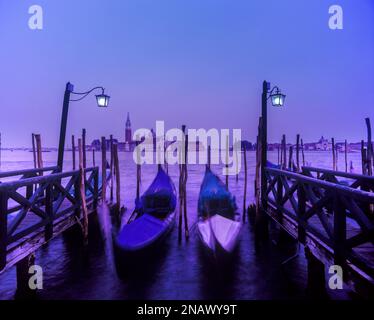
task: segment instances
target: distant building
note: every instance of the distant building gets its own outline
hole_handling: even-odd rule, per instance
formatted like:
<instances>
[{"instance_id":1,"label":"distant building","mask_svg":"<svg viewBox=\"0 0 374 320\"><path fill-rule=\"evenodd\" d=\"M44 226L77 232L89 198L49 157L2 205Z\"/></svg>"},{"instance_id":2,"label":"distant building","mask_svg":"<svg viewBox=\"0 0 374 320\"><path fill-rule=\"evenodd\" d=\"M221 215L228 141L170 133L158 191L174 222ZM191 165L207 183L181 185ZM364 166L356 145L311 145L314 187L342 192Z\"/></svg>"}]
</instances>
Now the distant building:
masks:
<instances>
[{"instance_id":1,"label":"distant building","mask_svg":"<svg viewBox=\"0 0 374 320\"><path fill-rule=\"evenodd\" d=\"M316 144L316 150L320 150L324 151L331 150L332 148L332 144L327 140L329 139L326 139L322 136L318 142Z\"/></svg>"},{"instance_id":2,"label":"distant building","mask_svg":"<svg viewBox=\"0 0 374 320\"><path fill-rule=\"evenodd\" d=\"M132 133L130 117L128 111L127 115L127 119L125 125L125 141L123 146L123 150L126 151L133 151L133 150L135 146L135 141L132 140Z\"/></svg>"}]
</instances>

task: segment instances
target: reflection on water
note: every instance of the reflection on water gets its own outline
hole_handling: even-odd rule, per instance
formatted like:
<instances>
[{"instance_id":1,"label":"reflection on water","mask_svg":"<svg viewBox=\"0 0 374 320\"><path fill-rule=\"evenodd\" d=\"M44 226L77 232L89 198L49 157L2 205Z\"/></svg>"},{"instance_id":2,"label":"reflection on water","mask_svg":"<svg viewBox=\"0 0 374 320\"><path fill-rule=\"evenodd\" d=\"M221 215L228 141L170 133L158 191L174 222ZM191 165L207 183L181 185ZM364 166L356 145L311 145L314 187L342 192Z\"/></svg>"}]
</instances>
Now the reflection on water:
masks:
<instances>
[{"instance_id":1,"label":"reflection on water","mask_svg":"<svg viewBox=\"0 0 374 320\"><path fill-rule=\"evenodd\" d=\"M158 254L152 259L144 259L126 275L120 277L116 271L116 260L112 245L112 230L109 213L104 210L103 216L91 217L90 222L88 247L83 247L79 227L70 230L39 250L36 255L36 262L44 268L44 289L38 292L39 299L233 299L298 299L306 297L306 263L302 249L299 256L282 267L283 261L294 254L297 249L295 243L281 249L271 241L261 251L256 252L254 246L254 233L251 224L244 225L239 245L235 254L229 264L225 266L212 264L202 251L194 231L195 223L197 219L197 200L205 166L191 165L188 168L187 199L188 221L191 232L190 240L178 244L177 226L172 231ZM135 166L130 153L120 153L121 189L122 203L127 209L124 219L128 218L134 207L136 176ZM10 152L2 152L2 171L33 167L32 153L18 151ZM0 275L0 299L10 299L14 297L16 282L15 267ZM331 155L327 152L306 152L306 159L314 166L331 168ZM230 190L235 194L238 207L242 209L244 173L240 172L237 182L235 176L229 178ZM255 156L254 152L248 152L248 204L253 202L253 193ZM152 182L157 170L156 166L143 166L142 171L142 191ZM57 154L53 152L43 154L45 166L54 165ZM178 185L179 170L177 166L169 166L169 173L176 185ZM355 168L360 168L359 154L348 154ZM65 170L69 170L72 166L69 153L66 153ZM277 153L270 153L270 160L276 162ZM221 166L213 166L214 171L221 175ZM88 164L92 163L88 152ZM339 163L340 168L344 167L343 163ZM96 156L97 161L102 157Z\"/></svg>"}]
</instances>

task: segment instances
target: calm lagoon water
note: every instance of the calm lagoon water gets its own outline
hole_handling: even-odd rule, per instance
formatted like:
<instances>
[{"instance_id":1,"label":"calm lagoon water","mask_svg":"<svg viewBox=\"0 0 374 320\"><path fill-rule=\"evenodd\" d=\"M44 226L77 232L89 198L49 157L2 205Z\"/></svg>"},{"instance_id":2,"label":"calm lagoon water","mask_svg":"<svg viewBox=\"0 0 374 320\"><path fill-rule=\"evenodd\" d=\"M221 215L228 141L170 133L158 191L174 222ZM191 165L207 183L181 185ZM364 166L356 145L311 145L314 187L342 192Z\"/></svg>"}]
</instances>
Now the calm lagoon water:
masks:
<instances>
[{"instance_id":1,"label":"calm lagoon water","mask_svg":"<svg viewBox=\"0 0 374 320\"><path fill-rule=\"evenodd\" d=\"M284 266L280 264L295 253L298 248L294 245L282 250L272 240L259 252L255 252L253 227L247 222L243 227L237 255L232 262L232 269L220 272L206 264L199 253L199 245L194 230L194 224L197 218L197 199L204 172L204 165L188 165L187 199L188 222L191 233L190 240L178 244L176 226L165 243L165 249L162 257L144 273L136 274L125 280L119 278L115 270L110 242L104 242L98 223L91 223L89 243L85 249L79 241L74 241L72 237L59 236L36 253L36 263L43 267L44 288L38 292L39 299L212 299L216 298L235 299L300 299L307 298L306 291L307 272L303 249L301 247L299 256ZM119 153L121 177L121 194L122 204L128 208L126 217L134 208L136 177L136 168L132 158L132 153ZM25 151L2 151L1 164L1 171L7 171L33 167L32 153ZM16 276L15 267L0 275L0 299L14 299L16 286ZM306 161L314 167L332 168L331 152L306 152ZM229 177L229 186L232 193L236 196L238 208L242 211L243 199L244 169L236 180L235 176ZM255 152L247 152L248 182L247 205L254 201L253 191L255 168ZM146 189L152 181L157 171L156 165L144 165L142 169L142 192ZM43 153L44 166L55 165L57 157L57 152ZM360 172L360 153L350 153L347 160L352 161L356 172ZM177 187L179 171L177 166L169 166L169 173ZM330 294L331 299L347 299L350 293L345 291L339 294ZM67 151L64 170L72 169L71 153ZM213 170L224 178L221 165L214 165ZM269 152L269 161L277 162L277 152ZM339 168L344 170L344 155L339 153ZM92 153L87 151L88 166L92 165ZM96 165L100 165L101 154L96 153Z\"/></svg>"}]
</instances>

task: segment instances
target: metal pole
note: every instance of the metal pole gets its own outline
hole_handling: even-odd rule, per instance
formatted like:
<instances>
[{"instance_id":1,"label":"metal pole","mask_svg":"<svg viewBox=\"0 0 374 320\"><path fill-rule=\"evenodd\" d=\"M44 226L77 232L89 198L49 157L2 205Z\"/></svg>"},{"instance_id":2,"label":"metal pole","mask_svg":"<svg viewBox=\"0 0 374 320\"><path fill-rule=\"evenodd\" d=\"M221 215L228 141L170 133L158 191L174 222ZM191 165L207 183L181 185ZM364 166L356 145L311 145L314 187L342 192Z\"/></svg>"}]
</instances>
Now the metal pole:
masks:
<instances>
[{"instance_id":1,"label":"metal pole","mask_svg":"<svg viewBox=\"0 0 374 320\"><path fill-rule=\"evenodd\" d=\"M64 153L65 141L66 133L67 121L69 105L70 98L70 94L73 90L73 86L69 81L66 85L64 96L62 113L61 120L60 132L59 141L58 158L57 163L58 167L61 172L63 168L63 161Z\"/></svg>"},{"instance_id":2,"label":"metal pole","mask_svg":"<svg viewBox=\"0 0 374 320\"><path fill-rule=\"evenodd\" d=\"M265 168L267 164L267 97L268 89L271 84L266 81L263 82L262 103L262 117L261 150L261 205L263 210L267 210L266 191L266 181Z\"/></svg>"}]
</instances>

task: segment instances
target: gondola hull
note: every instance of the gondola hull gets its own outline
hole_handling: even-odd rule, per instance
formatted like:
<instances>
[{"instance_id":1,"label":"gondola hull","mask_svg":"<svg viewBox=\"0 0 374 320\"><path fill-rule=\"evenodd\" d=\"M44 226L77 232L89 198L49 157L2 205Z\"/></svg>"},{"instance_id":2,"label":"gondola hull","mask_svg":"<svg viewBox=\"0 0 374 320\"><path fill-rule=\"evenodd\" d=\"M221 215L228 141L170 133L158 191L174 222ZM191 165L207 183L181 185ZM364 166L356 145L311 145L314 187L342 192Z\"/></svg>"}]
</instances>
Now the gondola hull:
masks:
<instances>
[{"instance_id":1,"label":"gondola hull","mask_svg":"<svg viewBox=\"0 0 374 320\"><path fill-rule=\"evenodd\" d=\"M197 226L197 230L200 241L204 248L204 251L210 256L218 260L227 260L232 254L237 246L240 235L241 227L241 222L233 220L217 215L215 215L203 221L198 222Z\"/></svg>"},{"instance_id":2,"label":"gondola hull","mask_svg":"<svg viewBox=\"0 0 374 320\"><path fill-rule=\"evenodd\" d=\"M237 212L237 208L235 198L230 192L224 183L207 167L200 190L198 204L198 215L197 232L205 251L208 255L220 260L226 260L233 252L237 245L240 234L241 227L240 216Z\"/></svg>"},{"instance_id":3,"label":"gondola hull","mask_svg":"<svg viewBox=\"0 0 374 320\"><path fill-rule=\"evenodd\" d=\"M165 237L170 233L175 223L175 216L176 194L175 188L169 176L159 167L157 175L153 182L141 198L136 201L136 212L138 212L136 219L124 225L122 229L114 239L114 250L117 264L117 270L121 273L130 267L134 267L138 269L149 265L151 257L158 256L165 250L164 241Z\"/></svg>"}]
</instances>

